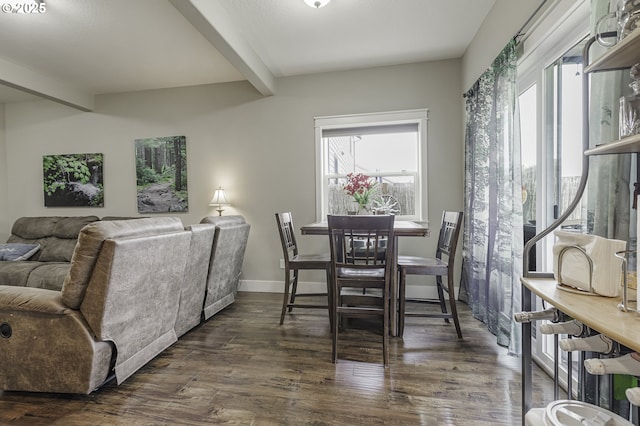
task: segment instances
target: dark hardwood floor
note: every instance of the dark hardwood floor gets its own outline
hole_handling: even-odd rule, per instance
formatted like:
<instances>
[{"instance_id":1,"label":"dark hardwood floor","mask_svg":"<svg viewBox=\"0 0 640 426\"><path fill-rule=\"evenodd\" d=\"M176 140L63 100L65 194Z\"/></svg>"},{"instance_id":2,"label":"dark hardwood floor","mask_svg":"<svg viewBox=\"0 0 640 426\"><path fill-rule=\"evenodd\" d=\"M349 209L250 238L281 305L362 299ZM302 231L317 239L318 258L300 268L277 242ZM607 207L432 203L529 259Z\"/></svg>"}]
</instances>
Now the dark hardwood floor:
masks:
<instances>
[{"instance_id":1,"label":"dark hardwood floor","mask_svg":"<svg viewBox=\"0 0 640 426\"><path fill-rule=\"evenodd\" d=\"M239 293L235 304L185 335L175 344L119 386L110 383L90 395L39 394L18 392L0 392L0 424L32 425L47 424L59 425L140 424L192 425L221 423L248 425L312 424L317 425L521 425L520 359L507 355L506 349L499 347L484 325L472 318L466 305L460 304L463 340L457 339L454 326L439 319L408 318L404 338L391 338L389 369L382 368L381 334L365 330L360 323L340 334L339 363L331 364L331 341L326 311L298 309L287 315L284 326L279 326L281 295L260 293ZM543 373L534 367L534 406L542 406L552 400L552 381Z\"/></svg>"}]
</instances>

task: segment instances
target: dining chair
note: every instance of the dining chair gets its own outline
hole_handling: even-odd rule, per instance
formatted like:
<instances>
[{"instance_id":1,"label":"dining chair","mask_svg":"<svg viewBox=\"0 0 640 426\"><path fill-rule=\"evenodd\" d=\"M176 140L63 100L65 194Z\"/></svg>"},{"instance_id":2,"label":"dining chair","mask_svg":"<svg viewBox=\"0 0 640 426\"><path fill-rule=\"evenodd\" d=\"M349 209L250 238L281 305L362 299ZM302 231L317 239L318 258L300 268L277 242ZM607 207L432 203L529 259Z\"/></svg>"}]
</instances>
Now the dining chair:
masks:
<instances>
[{"instance_id":1,"label":"dining chair","mask_svg":"<svg viewBox=\"0 0 640 426\"><path fill-rule=\"evenodd\" d=\"M331 260L331 278L333 285L332 313L333 321L332 362L337 363L338 343L338 335L342 317L366 317L371 316L382 318L383 361L385 368L389 363L389 352L388 343L390 328L390 294L391 276L394 263L392 246L394 242L393 233L394 215L348 216L337 216L329 215L328 220Z\"/></svg>"},{"instance_id":2,"label":"dining chair","mask_svg":"<svg viewBox=\"0 0 640 426\"><path fill-rule=\"evenodd\" d=\"M286 311L292 312L293 308L304 308L327 309L329 313L330 320L332 323L332 314L329 308L330 282L330 270L331 258L329 253L311 254L300 254L298 248L295 235L295 230L291 212L275 213L284 259L285 278L284 295L280 320L280 324L283 324ZM327 286L327 292L323 293L298 293L299 270L323 270L326 272ZM297 303L296 299L303 297L325 297L328 302L321 304L301 303Z\"/></svg>"},{"instance_id":3,"label":"dining chair","mask_svg":"<svg viewBox=\"0 0 640 426\"><path fill-rule=\"evenodd\" d=\"M444 318L447 323L451 317L454 322L458 338L462 337L456 305L454 287L454 269L455 257L458 239L462 225L463 212L449 211L443 211L441 224L435 257L398 256L399 286L399 301L398 336L403 336L405 317L421 317ZM438 300L420 299L413 299L409 301L433 303L440 303L441 313L432 313L423 311L415 312L406 312L406 275L435 275L438 294ZM449 303L451 312L447 312L444 292L448 293ZM443 284L442 276L447 276L447 286Z\"/></svg>"}]
</instances>

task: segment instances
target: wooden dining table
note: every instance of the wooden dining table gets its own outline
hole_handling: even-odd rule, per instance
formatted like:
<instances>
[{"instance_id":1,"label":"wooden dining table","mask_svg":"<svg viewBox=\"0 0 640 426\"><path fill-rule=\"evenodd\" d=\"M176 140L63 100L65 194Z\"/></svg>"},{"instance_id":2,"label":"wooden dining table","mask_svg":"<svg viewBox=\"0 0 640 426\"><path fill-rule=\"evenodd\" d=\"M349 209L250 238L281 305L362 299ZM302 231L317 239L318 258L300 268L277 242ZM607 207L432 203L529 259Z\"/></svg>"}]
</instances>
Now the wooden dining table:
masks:
<instances>
[{"instance_id":1,"label":"wooden dining table","mask_svg":"<svg viewBox=\"0 0 640 426\"><path fill-rule=\"evenodd\" d=\"M392 265L391 272L391 287L390 291L392 295L391 300L391 322L390 327L392 336L397 336L398 330L398 282L397 271L398 237L425 237L429 236L429 229L426 223L421 222L396 220L394 223L394 242L393 246L394 250L393 257L397 261ZM328 236L328 225L326 221L321 222L317 222L302 226L300 229L302 235L321 235Z\"/></svg>"}]
</instances>

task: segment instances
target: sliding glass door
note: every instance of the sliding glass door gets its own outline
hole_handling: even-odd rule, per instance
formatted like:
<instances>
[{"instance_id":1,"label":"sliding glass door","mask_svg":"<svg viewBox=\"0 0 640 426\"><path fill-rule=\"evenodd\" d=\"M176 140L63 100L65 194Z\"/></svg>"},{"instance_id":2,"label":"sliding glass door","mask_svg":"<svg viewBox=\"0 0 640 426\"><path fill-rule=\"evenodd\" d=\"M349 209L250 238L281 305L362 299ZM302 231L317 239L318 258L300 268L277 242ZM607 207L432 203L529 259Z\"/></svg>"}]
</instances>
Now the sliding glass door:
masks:
<instances>
[{"instance_id":1,"label":"sliding glass door","mask_svg":"<svg viewBox=\"0 0 640 426\"><path fill-rule=\"evenodd\" d=\"M577 192L582 171L582 48L585 42L584 38L545 65L538 67L522 78L519 93L520 122L522 133L522 157L524 233L526 240L550 225L564 212L574 199ZM534 336L533 351L534 359L551 373L554 369L555 345L553 336L540 336L534 323L532 330ZM553 240L552 235L537 243L529 258L529 270L552 272L553 264L552 250ZM560 227L580 231L586 223L586 200L582 199L579 205ZM561 376L566 377L566 354L561 354L560 364ZM544 309L540 301L536 300L536 309Z\"/></svg>"}]
</instances>

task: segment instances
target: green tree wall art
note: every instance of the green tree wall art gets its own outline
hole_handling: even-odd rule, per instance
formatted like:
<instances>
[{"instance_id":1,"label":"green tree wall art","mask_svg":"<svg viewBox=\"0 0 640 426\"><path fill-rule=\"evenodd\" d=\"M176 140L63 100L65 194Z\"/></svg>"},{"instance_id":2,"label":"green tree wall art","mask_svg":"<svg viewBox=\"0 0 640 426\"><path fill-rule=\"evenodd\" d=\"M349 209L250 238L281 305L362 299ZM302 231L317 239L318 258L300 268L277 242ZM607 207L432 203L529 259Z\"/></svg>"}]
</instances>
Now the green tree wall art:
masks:
<instances>
[{"instance_id":1,"label":"green tree wall art","mask_svg":"<svg viewBox=\"0 0 640 426\"><path fill-rule=\"evenodd\" d=\"M135 140L135 149L138 213L188 212L187 168L186 136L171 136Z\"/></svg>"},{"instance_id":2,"label":"green tree wall art","mask_svg":"<svg viewBox=\"0 0 640 426\"><path fill-rule=\"evenodd\" d=\"M43 155L43 161L44 203L46 207L104 207L103 168L103 154L95 153L87 154Z\"/></svg>"}]
</instances>

